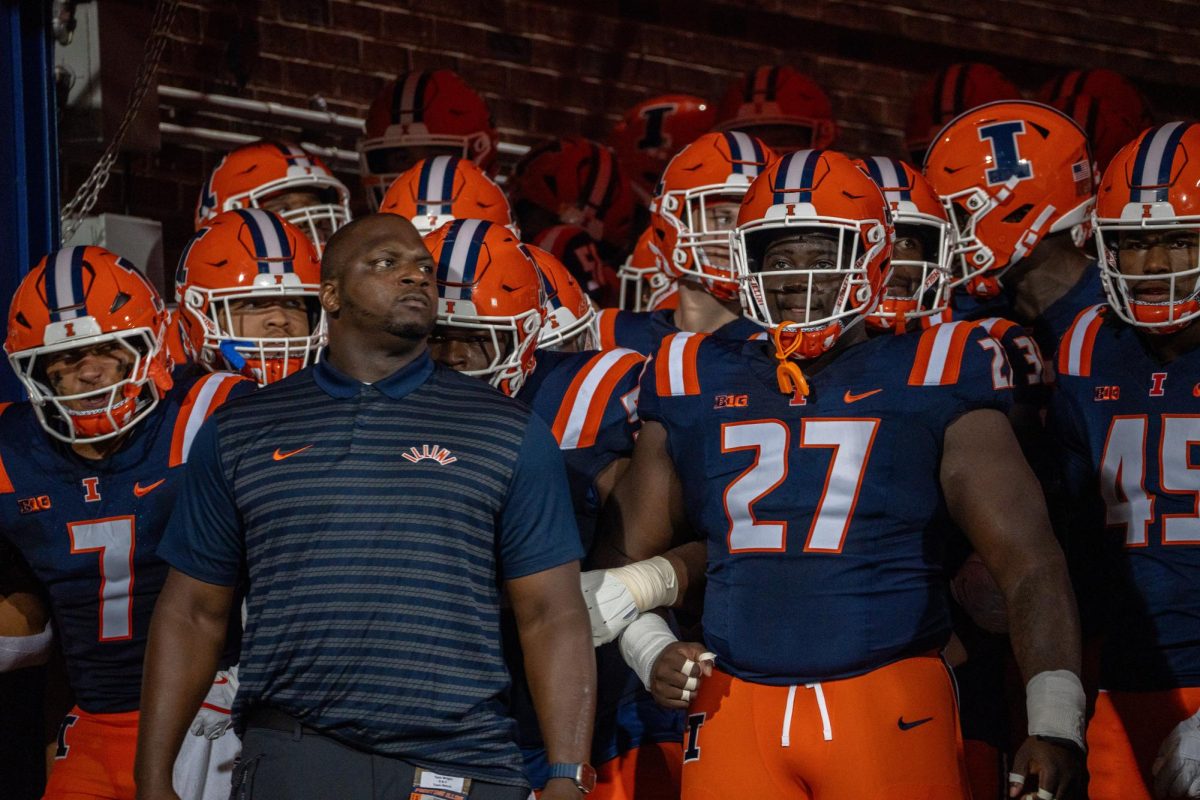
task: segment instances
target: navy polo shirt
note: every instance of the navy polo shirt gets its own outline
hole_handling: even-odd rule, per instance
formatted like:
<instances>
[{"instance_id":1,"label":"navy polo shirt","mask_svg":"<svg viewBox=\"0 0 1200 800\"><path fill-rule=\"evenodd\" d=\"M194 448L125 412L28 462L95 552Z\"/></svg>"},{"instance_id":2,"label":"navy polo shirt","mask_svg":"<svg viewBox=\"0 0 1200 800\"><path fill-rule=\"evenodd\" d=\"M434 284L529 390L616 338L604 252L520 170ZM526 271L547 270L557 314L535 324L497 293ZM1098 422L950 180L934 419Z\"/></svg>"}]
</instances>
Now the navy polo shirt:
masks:
<instances>
[{"instance_id":1,"label":"navy polo shirt","mask_svg":"<svg viewBox=\"0 0 1200 800\"><path fill-rule=\"evenodd\" d=\"M521 763L505 701L509 682L501 652L499 621L500 581L530 575L583 557L560 452L546 424L524 406L471 377L434 365L427 354L371 386L344 375L324 361L219 409L199 430L192 447L184 485L158 553L175 568L200 581L233 586L244 568L249 572L248 614L234 715L237 731L244 731L246 710L257 704L271 705L347 744L460 776L523 786Z\"/></svg>"}]
</instances>

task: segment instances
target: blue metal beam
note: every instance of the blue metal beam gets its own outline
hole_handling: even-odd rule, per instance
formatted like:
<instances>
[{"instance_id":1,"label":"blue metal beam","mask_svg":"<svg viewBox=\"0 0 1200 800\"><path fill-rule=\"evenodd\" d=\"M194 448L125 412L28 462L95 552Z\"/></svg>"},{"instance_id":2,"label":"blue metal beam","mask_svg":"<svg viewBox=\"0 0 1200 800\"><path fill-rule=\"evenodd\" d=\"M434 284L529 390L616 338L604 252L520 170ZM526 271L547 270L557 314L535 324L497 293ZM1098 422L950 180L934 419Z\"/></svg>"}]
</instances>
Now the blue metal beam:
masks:
<instances>
[{"instance_id":1,"label":"blue metal beam","mask_svg":"<svg viewBox=\"0 0 1200 800\"><path fill-rule=\"evenodd\" d=\"M6 326L9 302L21 279L38 259L59 246L59 170L52 31L50 21L52 3L41 0L0 0L0 41L3 45L0 61L6 62L0 70L0 228L5 246L0 251L0 308L4 309ZM0 367L0 401L21 398L20 387L5 361Z\"/></svg>"}]
</instances>

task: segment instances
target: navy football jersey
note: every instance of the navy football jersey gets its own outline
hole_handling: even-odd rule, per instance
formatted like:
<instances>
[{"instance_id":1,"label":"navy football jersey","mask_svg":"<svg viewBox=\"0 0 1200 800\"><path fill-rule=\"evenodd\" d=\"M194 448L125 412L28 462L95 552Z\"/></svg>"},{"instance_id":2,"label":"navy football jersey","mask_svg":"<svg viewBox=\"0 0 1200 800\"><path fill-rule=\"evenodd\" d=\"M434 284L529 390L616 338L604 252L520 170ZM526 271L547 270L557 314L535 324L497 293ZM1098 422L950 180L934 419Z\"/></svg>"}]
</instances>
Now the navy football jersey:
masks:
<instances>
[{"instance_id":1,"label":"navy football jersey","mask_svg":"<svg viewBox=\"0 0 1200 800\"><path fill-rule=\"evenodd\" d=\"M1097 262L1093 258L1075 285L1060 298L1044 310L1042 314L1033 324L1032 331L1039 345L1047 357L1052 358L1056 355L1058 343L1080 312L1095 305L1105 303L1106 299Z\"/></svg>"},{"instance_id":2,"label":"navy football jersey","mask_svg":"<svg viewBox=\"0 0 1200 800\"><path fill-rule=\"evenodd\" d=\"M230 373L199 373L183 367L174 373L175 384L148 417L133 427L121 449L102 461L85 460L43 432L28 402L0 406L0 533L22 556L49 595L56 633L64 654L69 680L80 708L91 713L123 712L138 709L144 651L151 613L168 570L155 552L175 499L192 439L207 415L230 396L251 392L254 384Z\"/></svg>"},{"instance_id":3,"label":"navy football jersey","mask_svg":"<svg viewBox=\"0 0 1200 800\"><path fill-rule=\"evenodd\" d=\"M635 312L611 308L600 310L598 317L599 341L601 349L626 348L648 356L654 355L665 336L681 331L674 322L675 311L670 309L646 312ZM712 335L717 338L743 341L765 335L767 329L749 318L740 317L715 330Z\"/></svg>"},{"instance_id":4,"label":"navy football jersey","mask_svg":"<svg viewBox=\"0 0 1200 800\"><path fill-rule=\"evenodd\" d=\"M986 407L1006 411L1011 401L1007 366L995 373L996 342L972 322L947 322L914 335L877 337L850 347L809 379L810 395L798 399L778 391L773 352L762 342L737 343L685 332L668 337L644 378L638 407L643 419L665 425L668 450L682 485L688 521L708 542L708 566L703 622L707 647L718 656L718 666L742 679L766 684L790 684L849 677L943 645L949 633L942 562L946 526L933 524L946 514L938 475L945 429L962 414Z\"/></svg>"},{"instance_id":5,"label":"navy football jersey","mask_svg":"<svg viewBox=\"0 0 1200 800\"><path fill-rule=\"evenodd\" d=\"M1073 561L1092 571L1080 577L1081 606L1087 616L1099 621L1103 634L1101 680L1105 689L1151 690L1200 685L1200 463L1200 350L1194 350L1164 365L1144 346L1136 329L1120 322L1106 306L1095 306L1081 312L1059 345L1058 386L1052 401L1050 421L1058 442L1072 512L1067 543Z\"/></svg>"},{"instance_id":6,"label":"navy football jersey","mask_svg":"<svg viewBox=\"0 0 1200 800\"><path fill-rule=\"evenodd\" d=\"M566 465L573 504L585 550L591 547L600 502L593 483L601 471L617 459L631 457L639 420L637 414L637 398L645 357L631 350L617 349L574 353L538 350L535 367L517 396L547 422L560 446ZM682 735L683 714L658 706L642 686L635 673L623 662L615 642L597 649L597 708L591 762L599 765L644 742L679 741ZM524 754L527 775L535 789L544 786L549 769L534 709L523 676L524 670L514 630L510 628L507 660L515 678L511 710L518 723L518 739Z\"/></svg>"},{"instance_id":7,"label":"navy football jersey","mask_svg":"<svg viewBox=\"0 0 1200 800\"><path fill-rule=\"evenodd\" d=\"M615 349L602 351L570 352L539 350L536 355L536 366L516 397L528 405L550 426L563 454L577 520L585 551L590 550L599 508L599 499L593 486L597 476L616 459L630 456L639 422L636 410L638 387L645 358L632 350Z\"/></svg>"}]
</instances>

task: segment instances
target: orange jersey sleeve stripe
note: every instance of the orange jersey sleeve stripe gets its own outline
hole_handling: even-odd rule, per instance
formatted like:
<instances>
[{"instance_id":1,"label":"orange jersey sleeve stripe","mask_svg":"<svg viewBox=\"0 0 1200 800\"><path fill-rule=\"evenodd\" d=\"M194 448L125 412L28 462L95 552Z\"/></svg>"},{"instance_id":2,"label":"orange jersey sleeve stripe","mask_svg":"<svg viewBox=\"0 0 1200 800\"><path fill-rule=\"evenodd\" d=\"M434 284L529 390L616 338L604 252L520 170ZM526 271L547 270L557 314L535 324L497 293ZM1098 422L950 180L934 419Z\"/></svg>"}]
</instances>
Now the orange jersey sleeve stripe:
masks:
<instances>
[{"instance_id":1,"label":"orange jersey sleeve stripe","mask_svg":"<svg viewBox=\"0 0 1200 800\"><path fill-rule=\"evenodd\" d=\"M213 373L198 380L188 393L179 411L173 432L170 456L168 466L173 468L186 462L188 452L196 433L204 421L227 397L233 386L244 379L232 373Z\"/></svg>"},{"instance_id":2,"label":"orange jersey sleeve stripe","mask_svg":"<svg viewBox=\"0 0 1200 800\"><path fill-rule=\"evenodd\" d=\"M980 320L978 324L991 336L998 340L1002 339L1007 333L1015 328L1020 328L1018 324L1010 320L995 317Z\"/></svg>"},{"instance_id":3,"label":"orange jersey sleeve stripe","mask_svg":"<svg viewBox=\"0 0 1200 800\"><path fill-rule=\"evenodd\" d=\"M970 322L956 321L934 326L922 333L913 367L910 373L908 384L915 386L925 386L948 385L956 383L959 376L962 358L966 343L975 324Z\"/></svg>"},{"instance_id":4,"label":"orange jersey sleeve stripe","mask_svg":"<svg viewBox=\"0 0 1200 800\"><path fill-rule=\"evenodd\" d=\"M0 458L0 494L14 493L15 489L7 473L3 463L2 458ZM9 402L0 403L0 417L4 412L13 403Z\"/></svg>"},{"instance_id":5,"label":"orange jersey sleeve stripe","mask_svg":"<svg viewBox=\"0 0 1200 800\"><path fill-rule=\"evenodd\" d=\"M1098 331L1104 320L1104 305L1097 305L1085 309L1079 313L1062 339L1059 345L1057 370L1061 374L1083 377L1090 377L1094 345Z\"/></svg>"},{"instance_id":6,"label":"orange jersey sleeve stripe","mask_svg":"<svg viewBox=\"0 0 1200 800\"><path fill-rule=\"evenodd\" d=\"M552 431L561 449L574 449L590 447L595 444L609 400L617 383L635 365L640 365L644 360L641 355L632 351L618 348L614 350L600 352L591 358L573 379L552 425Z\"/></svg>"},{"instance_id":7,"label":"orange jersey sleeve stripe","mask_svg":"<svg viewBox=\"0 0 1200 800\"><path fill-rule=\"evenodd\" d=\"M664 339L655 362L656 389L660 396L683 396L696 395L700 393L697 363L697 354L699 346L705 335L691 332L674 333Z\"/></svg>"},{"instance_id":8,"label":"orange jersey sleeve stripe","mask_svg":"<svg viewBox=\"0 0 1200 800\"><path fill-rule=\"evenodd\" d=\"M601 310L598 315L599 345L601 349L606 350L617 348L615 331L616 319L621 310L617 309L607 308Z\"/></svg>"}]
</instances>

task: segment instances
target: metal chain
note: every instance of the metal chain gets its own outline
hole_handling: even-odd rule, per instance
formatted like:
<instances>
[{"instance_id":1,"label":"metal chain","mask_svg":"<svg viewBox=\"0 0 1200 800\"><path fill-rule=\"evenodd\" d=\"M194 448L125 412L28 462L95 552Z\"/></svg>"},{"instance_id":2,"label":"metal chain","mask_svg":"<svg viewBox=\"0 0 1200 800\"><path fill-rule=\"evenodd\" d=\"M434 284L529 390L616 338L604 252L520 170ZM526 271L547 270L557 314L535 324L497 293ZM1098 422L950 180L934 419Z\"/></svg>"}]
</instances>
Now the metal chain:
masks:
<instances>
[{"instance_id":1,"label":"metal chain","mask_svg":"<svg viewBox=\"0 0 1200 800\"><path fill-rule=\"evenodd\" d=\"M64 242L70 239L84 218L96 204L100 192L108 182L113 167L120 152L121 145L156 75L162 55L178 10L179 0L159 0L155 8L148 46L129 97L126 111L106 149L74 196L61 210L61 237Z\"/></svg>"}]
</instances>

